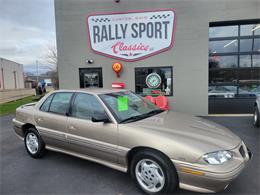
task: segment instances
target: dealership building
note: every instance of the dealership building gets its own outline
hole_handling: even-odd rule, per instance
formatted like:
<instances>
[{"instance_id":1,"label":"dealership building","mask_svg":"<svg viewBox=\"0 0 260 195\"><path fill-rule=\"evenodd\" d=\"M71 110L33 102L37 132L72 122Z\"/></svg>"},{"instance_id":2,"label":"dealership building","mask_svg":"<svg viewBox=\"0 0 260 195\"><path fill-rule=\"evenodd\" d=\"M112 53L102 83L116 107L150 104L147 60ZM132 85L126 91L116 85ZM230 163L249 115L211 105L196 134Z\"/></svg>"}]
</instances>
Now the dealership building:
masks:
<instances>
[{"instance_id":1,"label":"dealership building","mask_svg":"<svg viewBox=\"0 0 260 195\"><path fill-rule=\"evenodd\" d=\"M126 88L144 96L160 94L167 96L171 109L197 115L206 115L214 113L251 113L255 95L260 92L260 0L221 0L215 1L195 0L101 0L97 1L89 0L55 0L56 31L57 39L59 82L61 89L70 89L98 87L103 88L112 88L112 84ZM122 70L116 74L115 69Z\"/></svg>"},{"instance_id":2,"label":"dealership building","mask_svg":"<svg viewBox=\"0 0 260 195\"><path fill-rule=\"evenodd\" d=\"M1 58L0 59L0 91L9 90L23 89L24 87L24 76L23 65L13 61L7 59Z\"/></svg>"}]
</instances>

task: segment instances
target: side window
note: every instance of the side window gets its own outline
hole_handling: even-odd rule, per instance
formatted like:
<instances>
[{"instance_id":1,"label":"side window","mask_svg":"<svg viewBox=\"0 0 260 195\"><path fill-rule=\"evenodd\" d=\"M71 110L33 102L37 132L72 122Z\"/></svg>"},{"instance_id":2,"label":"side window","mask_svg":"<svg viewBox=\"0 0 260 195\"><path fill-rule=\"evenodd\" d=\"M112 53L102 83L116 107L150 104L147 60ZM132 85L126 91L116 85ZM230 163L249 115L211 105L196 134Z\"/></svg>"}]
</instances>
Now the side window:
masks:
<instances>
[{"instance_id":1,"label":"side window","mask_svg":"<svg viewBox=\"0 0 260 195\"><path fill-rule=\"evenodd\" d=\"M61 93L57 93L55 94L51 103L49 111L52 112L65 115L66 113L69 109L70 104L70 100L73 94L74 93L62 92Z\"/></svg>"},{"instance_id":2,"label":"side window","mask_svg":"<svg viewBox=\"0 0 260 195\"><path fill-rule=\"evenodd\" d=\"M75 117L85 119L89 119L89 120L93 117L94 117L98 118L99 116L104 115L105 111L103 107L96 97L92 95L81 93L80 93L76 95L73 106L72 107L72 116Z\"/></svg>"},{"instance_id":3,"label":"side window","mask_svg":"<svg viewBox=\"0 0 260 195\"><path fill-rule=\"evenodd\" d=\"M44 102L41 106L40 109L42 111L48 112L49 110L49 106L54 95L54 94L50 95Z\"/></svg>"}]
</instances>

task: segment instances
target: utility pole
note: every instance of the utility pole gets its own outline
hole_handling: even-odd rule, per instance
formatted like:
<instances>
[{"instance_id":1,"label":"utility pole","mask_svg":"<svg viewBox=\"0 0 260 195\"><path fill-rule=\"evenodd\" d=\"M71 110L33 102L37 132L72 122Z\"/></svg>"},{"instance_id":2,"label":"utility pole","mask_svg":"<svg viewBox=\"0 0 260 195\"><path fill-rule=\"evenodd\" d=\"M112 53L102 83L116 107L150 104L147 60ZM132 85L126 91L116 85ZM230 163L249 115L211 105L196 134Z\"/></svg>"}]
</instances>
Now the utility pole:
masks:
<instances>
[{"instance_id":1,"label":"utility pole","mask_svg":"<svg viewBox=\"0 0 260 195\"><path fill-rule=\"evenodd\" d=\"M38 64L38 60L36 60L36 72L37 76L36 74L37 78L37 82L39 82L39 73Z\"/></svg>"}]
</instances>

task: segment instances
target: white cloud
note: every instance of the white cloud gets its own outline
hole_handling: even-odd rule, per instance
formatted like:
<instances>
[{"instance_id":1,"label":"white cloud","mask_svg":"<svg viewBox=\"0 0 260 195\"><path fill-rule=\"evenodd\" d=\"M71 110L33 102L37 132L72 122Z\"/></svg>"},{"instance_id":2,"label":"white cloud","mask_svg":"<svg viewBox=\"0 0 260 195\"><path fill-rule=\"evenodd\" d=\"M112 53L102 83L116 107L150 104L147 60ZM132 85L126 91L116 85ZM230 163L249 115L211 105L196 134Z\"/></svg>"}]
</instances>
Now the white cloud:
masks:
<instances>
[{"instance_id":1,"label":"white cloud","mask_svg":"<svg viewBox=\"0 0 260 195\"><path fill-rule=\"evenodd\" d=\"M18 63L27 64L31 64L37 60L42 60L46 54L46 49L47 51L48 46L56 44L55 39L55 33L44 30L39 29L34 27L18 26L8 21L4 21L0 20L1 25L0 32L1 37L0 44L0 53L1 57L7 58L11 60L17 61Z\"/></svg>"},{"instance_id":2,"label":"white cloud","mask_svg":"<svg viewBox=\"0 0 260 195\"><path fill-rule=\"evenodd\" d=\"M17 62L26 65L30 64L34 64L36 60L41 60L44 64L45 57L49 46L56 45L56 39L54 21L54 11L53 4L52 0L46 0L42 1L38 0L23 0L25 1L17 0L1 0L0 3L3 10L0 14L0 57L6 58ZM40 12L36 9L40 6L46 12Z\"/></svg>"}]
</instances>

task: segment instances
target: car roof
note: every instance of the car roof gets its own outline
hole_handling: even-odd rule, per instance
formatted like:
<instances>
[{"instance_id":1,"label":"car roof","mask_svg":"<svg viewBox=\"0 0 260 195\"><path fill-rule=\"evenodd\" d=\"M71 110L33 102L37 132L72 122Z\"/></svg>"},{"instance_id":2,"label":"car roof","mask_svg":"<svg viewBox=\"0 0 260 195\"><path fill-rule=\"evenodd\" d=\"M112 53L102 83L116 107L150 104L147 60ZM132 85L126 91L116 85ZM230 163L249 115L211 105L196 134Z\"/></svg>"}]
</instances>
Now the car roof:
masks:
<instances>
[{"instance_id":1,"label":"car roof","mask_svg":"<svg viewBox=\"0 0 260 195\"><path fill-rule=\"evenodd\" d=\"M77 89L71 90L67 89L63 89L52 91L55 92L80 92L94 94L105 94L118 92L127 91L129 90L121 89L111 89L95 88L88 88L86 89Z\"/></svg>"}]
</instances>

